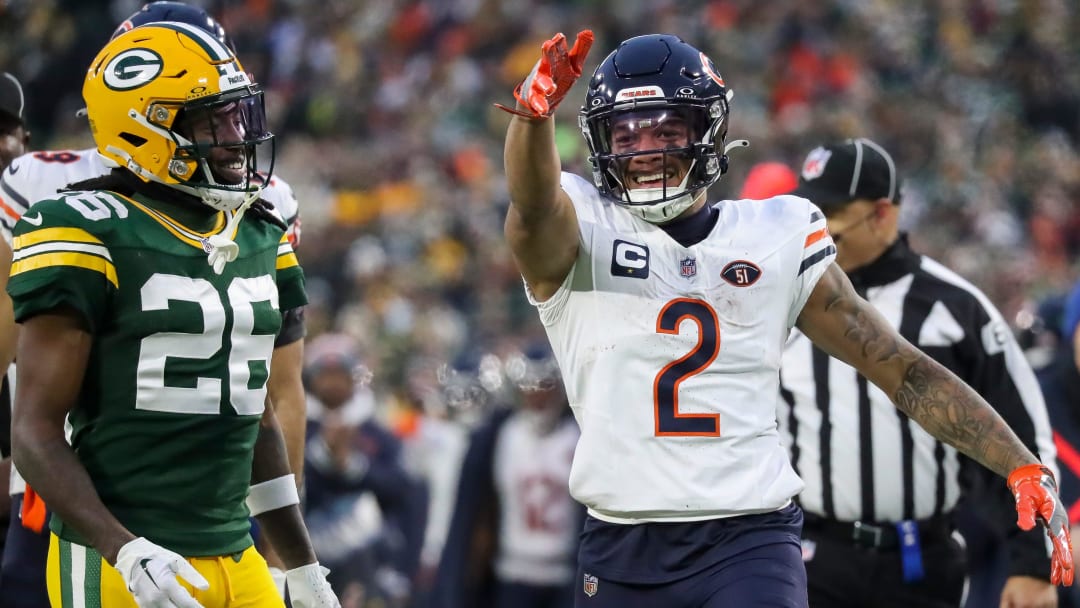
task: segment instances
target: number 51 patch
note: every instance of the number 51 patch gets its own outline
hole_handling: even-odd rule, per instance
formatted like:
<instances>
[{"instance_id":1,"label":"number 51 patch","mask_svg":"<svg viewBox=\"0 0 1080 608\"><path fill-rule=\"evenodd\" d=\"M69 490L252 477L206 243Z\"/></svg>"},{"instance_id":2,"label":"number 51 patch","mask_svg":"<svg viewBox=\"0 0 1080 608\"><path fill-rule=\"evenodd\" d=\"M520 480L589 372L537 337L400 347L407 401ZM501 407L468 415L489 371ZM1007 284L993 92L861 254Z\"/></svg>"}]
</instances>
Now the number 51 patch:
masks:
<instances>
[{"instance_id":1,"label":"number 51 patch","mask_svg":"<svg viewBox=\"0 0 1080 608\"><path fill-rule=\"evenodd\" d=\"M762 273L761 269L756 265L751 262L743 260L736 260L726 265L721 272L721 277L730 284L737 287L747 287L754 284L760 277Z\"/></svg>"}]
</instances>

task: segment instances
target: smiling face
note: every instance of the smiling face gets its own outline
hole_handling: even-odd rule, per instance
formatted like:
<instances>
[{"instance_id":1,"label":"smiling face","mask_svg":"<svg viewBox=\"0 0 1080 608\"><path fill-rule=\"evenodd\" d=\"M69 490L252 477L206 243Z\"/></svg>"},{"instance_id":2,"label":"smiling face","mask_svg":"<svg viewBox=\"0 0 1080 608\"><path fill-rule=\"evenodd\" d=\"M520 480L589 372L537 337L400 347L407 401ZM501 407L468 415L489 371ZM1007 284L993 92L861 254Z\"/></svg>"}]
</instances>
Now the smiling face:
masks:
<instances>
[{"instance_id":1,"label":"smiling face","mask_svg":"<svg viewBox=\"0 0 1080 608\"><path fill-rule=\"evenodd\" d=\"M247 177L248 156L244 142L248 135L242 102L233 102L219 106L192 111L185 119L182 133L196 144L210 146L207 160L214 178L218 183L234 185L243 183Z\"/></svg>"},{"instance_id":2,"label":"smiling face","mask_svg":"<svg viewBox=\"0 0 1080 608\"><path fill-rule=\"evenodd\" d=\"M616 155L633 154L621 160L623 181L627 189L634 190L646 188L677 188L682 185L692 162L685 152L665 152L665 150L688 148L695 137L685 119L670 109L647 111L634 111L613 117L611 125L611 152Z\"/></svg>"}]
</instances>

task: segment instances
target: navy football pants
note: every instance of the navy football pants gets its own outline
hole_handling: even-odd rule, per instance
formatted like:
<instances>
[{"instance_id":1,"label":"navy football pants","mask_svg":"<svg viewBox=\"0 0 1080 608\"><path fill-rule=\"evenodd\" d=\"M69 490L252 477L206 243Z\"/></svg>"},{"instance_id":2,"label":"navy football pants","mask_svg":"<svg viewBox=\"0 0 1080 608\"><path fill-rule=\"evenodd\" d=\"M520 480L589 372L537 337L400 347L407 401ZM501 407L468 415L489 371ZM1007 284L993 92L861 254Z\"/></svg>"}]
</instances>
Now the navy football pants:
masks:
<instances>
[{"instance_id":1,"label":"navy football pants","mask_svg":"<svg viewBox=\"0 0 1080 608\"><path fill-rule=\"evenodd\" d=\"M11 517L6 538L6 546L0 566L0 608L40 608L49 606L46 583L46 567L49 544L49 531L47 526L40 535L21 525L20 513L22 504L22 494L12 496Z\"/></svg>"},{"instance_id":2,"label":"navy football pants","mask_svg":"<svg viewBox=\"0 0 1080 608\"><path fill-rule=\"evenodd\" d=\"M575 594L575 608L745 608L807 608L807 583L800 545L789 541L750 548L691 576L673 582L645 585L622 583L597 578L590 587L586 587L588 573L579 568ZM587 588L595 593L590 597L586 592Z\"/></svg>"}]
</instances>

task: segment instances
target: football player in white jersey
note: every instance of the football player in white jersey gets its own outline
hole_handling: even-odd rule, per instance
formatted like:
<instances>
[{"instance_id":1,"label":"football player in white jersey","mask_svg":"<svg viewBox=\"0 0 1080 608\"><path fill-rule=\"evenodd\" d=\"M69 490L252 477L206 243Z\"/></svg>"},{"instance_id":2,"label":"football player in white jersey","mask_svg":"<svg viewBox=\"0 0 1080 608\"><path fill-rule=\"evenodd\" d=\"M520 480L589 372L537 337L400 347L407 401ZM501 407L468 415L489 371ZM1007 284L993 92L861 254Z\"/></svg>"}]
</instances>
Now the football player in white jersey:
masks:
<instances>
[{"instance_id":1,"label":"football player in white jersey","mask_svg":"<svg viewBox=\"0 0 1080 608\"><path fill-rule=\"evenodd\" d=\"M10 254L11 231L18 220L34 202L55 197L56 193L69 185L108 174L116 164L106 160L93 148L80 150L54 150L20 153L5 170L0 167L0 253L0 271L6 280L11 263ZM25 483L13 467L9 488L12 499L12 519L8 528L8 540L15 548L0 565L0 608L46 605L44 563L48 548L47 512L39 497L26 490ZM306 422L305 397L301 378L304 334L303 308L288 310L276 346L268 388L286 440L290 464L298 482L302 479ZM235 47L222 26L201 8L180 2L156 1L145 5L122 22L111 35L112 39L133 28L157 22L171 21L191 24L207 32L235 53ZM265 184L259 197L272 205L288 227L287 234L294 249L298 246L300 237L299 204L288 183L274 174ZM264 543L259 548L267 556L280 591L285 584L280 562Z\"/></svg>"},{"instance_id":2,"label":"football player in white jersey","mask_svg":"<svg viewBox=\"0 0 1080 608\"><path fill-rule=\"evenodd\" d=\"M672 35L645 35L624 41L599 64L590 81L578 121L590 150L591 180L561 172L552 114L580 74L593 34L586 30L569 50L561 33L543 44L540 62L514 92L518 102L505 139L505 165L511 202L505 225L506 238L552 344L581 433L570 475L570 493L589 508L580 548L576 605L595 608L760 606L805 607L806 581L799 542L802 514L791 498L803 488L779 439L775 414L781 352L790 330L796 326L822 349L856 368L929 432L1006 478L1016 497L1020 524L1030 529L1040 517L1054 542L1054 576L1069 585L1073 572L1067 516L1051 475L983 399L951 373L908 343L854 289L833 261L836 253L822 214L810 200L793 197L708 203L705 192L727 169L727 143L731 92L707 55Z\"/></svg>"}]
</instances>

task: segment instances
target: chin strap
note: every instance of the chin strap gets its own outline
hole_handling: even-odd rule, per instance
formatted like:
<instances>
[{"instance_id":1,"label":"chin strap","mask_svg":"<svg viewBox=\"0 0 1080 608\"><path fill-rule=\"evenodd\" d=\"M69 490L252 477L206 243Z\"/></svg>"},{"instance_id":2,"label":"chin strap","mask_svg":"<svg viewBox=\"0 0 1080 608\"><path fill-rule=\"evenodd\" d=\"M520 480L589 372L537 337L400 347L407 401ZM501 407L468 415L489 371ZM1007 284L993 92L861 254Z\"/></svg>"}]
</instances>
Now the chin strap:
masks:
<instances>
[{"instance_id":1,"label":"chin strap","mask_svg":"<svg viewBox=\"0 0 1080 608\"><path fill-rule=\"evenodd\" d=\"M234 231L246 212L260 197L262 189L261 188L246 195L243 203L230 215L224 228L220 233L213 235L206 240L205 245L208 249L208 263L217 275L221 275L227 263L235 260L239 252L238 244L229 237Z\"/></svg>"}]
</instances>

